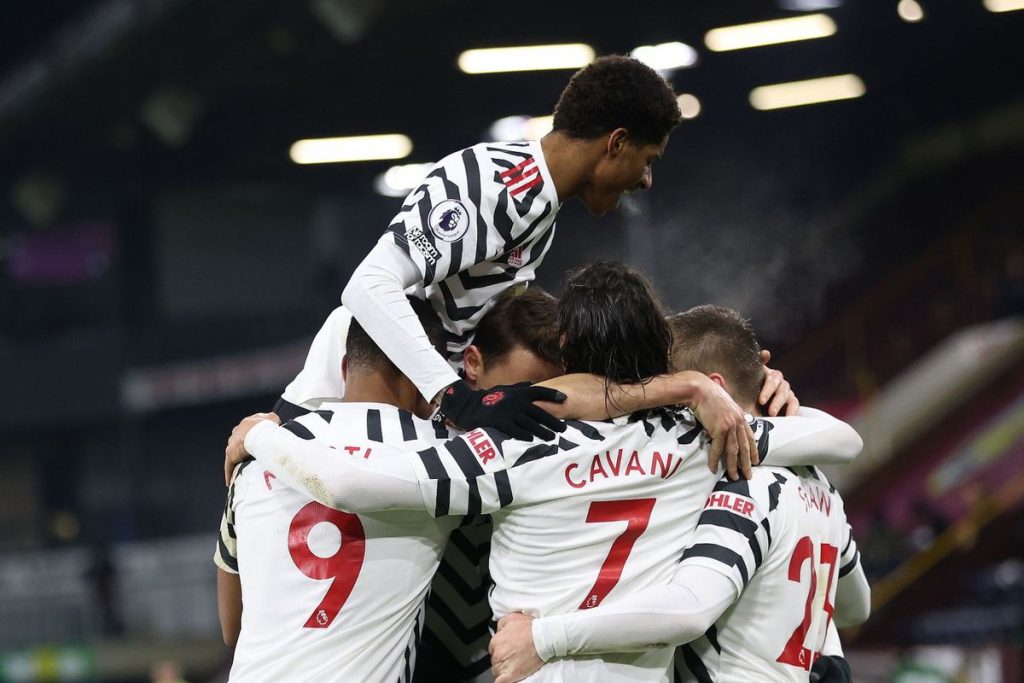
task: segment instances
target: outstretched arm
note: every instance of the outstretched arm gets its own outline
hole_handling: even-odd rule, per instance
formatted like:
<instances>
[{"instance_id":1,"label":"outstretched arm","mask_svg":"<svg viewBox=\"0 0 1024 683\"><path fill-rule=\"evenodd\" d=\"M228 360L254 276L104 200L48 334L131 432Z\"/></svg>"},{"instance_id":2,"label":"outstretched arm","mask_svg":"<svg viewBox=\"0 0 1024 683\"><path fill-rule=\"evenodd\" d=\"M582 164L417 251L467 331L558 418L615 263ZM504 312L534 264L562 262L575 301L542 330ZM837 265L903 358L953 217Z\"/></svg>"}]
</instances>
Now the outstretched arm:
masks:
<instances>
[{"instance_id":1,"label":"outstretched arm","mask_svg":"<svg viewBox=\"0 0 1024 683\"><path fill-rule=\"evenodd\" d=\"M423 277L409 255L391 240L380 240L356 269L342 294L342 302L386 355L417 387L427 401L431 401L446 387L458 381L458 376L443 357L435 350L405 295L405 289L421 281Z\"/></svg>"},{"instance_id":2,"label":"outstretched arm","mask_svg":"<svg viewBox=\"0 0 1024 683\"><path fill-rule=\"evenodd\" d=\"M703 634L737 598L737 591L732 581L721 573L705 566L680 567L671 583L642 590L623 600L607 602L595 608L535 619L519 613L503 617L489 646L496 683L512 683L535 672L547 661L555 657L606 652L622 652L641 651L689 642Z\"/></svg>"},{"instance_id":3,"label":"outstretched arm","mask_svg":"<svg viewBox=\"0 0 1024 683\"><path fill-rule=\"evenodd\" d=\"M855 430L848 424L822 411L802 406L794 417L763 418L766 428L759 449L763 463L778 466L845 464L853 460L861 451L863 442Z\"/></svg>"},{"instance_id":4,"label":"outstretched arm","mask_svg":"<svg viewBox=\"0 0 1024 683\"><path fill-rule=\"evenodd\" d=\"M262 416L249 416L234 429L226 451L227 467L251 455L278 479L327 506L352 512L366 512L387 509L424 509L413 453L407 453L379 443L352 443L351 450L334 448L313 438L316 420L323 420L315 412L282 426ZM300 425L301 429L289 425Z\"/></svg>"}]
</instances>

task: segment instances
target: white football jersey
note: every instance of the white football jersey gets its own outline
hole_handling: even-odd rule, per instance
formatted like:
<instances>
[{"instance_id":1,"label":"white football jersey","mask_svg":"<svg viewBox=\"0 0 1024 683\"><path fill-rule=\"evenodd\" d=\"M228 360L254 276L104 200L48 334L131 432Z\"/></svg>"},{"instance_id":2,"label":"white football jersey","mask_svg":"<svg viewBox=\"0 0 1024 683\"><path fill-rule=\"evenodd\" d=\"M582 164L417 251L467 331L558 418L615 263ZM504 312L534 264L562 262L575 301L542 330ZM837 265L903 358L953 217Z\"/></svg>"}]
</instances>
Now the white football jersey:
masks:
<instances>
[{"instance_id":1,"label":"white football jersey","mask_svg":"<svg viewBox=\"0 0 1024 683\"><path fill-rule=\"evenodd\" d=\"M406 292L427 299L446 327L449 359L454 367L461 365L461 354L470 343L477 324L504 290L530 282L553 241L556 215L560 206L539 141L503 143L483 143L451 154L439 161L428 173L422 184L410 194L380 240L395 244L408 255L422 276L422 283ZM350 315L340 306L327 320L313 343L303 369L282 395L289 403L315 409L322 400L343 396L344 388L339 372Z\"/></svg>"},{"instance_id":2,"label":"white football jersey","mask_svg":"<svg viewBox=\"0 0 1024 683\"><path fill-rule=\"evenodd\" d=\"M495 619L517 610L540 616L596 607L610 594L627 592L668 581L717 477L708 470L706 434L688 411L657 411L604 422L567 421L568 428L554 443L504 442L496 432L479 430L443 445L452 457L463 449L462 460L484 460L487 452L503 458L509 469L464 480L447 480L444 469L431 461L436 454L429 450L420 454L428 479L424 480L426 503L434 514L472 514L491 511L495 526L491 544L490 570L494 585L489 596ZM529 681L667 680L674 649L665 646L648 652L554 659ZM765 424L758 421L756 434L768 448Z\"/></svg>"},{"instance_id":3,"label":"white football jersey","mask_svg":"<svg viewBox=\"0 0 1024 683\"><path fill-rule=\"evenodd\" d=\"M690 547L683 553L682 564L694 564L717 570L731 579L741 595L702 639L682 648L685 662L698 681L745 683L807 681L811 667L824 648L834 607L838 579L856 568L860 558L844 511L843 499L816 468L759 467L750 481L720 481L707 499Z\"/></svg>"},{"instance_id":4,"label":"white football jersey","mask_svg":"<svg viewBox=\"0 0 1024 683\"><path fill-rule=\"evenodd\" d=\"M424 602L454 520L435 520L420 512L391 512L355 515L328 508L283 483L252 460L237 473L230 490L215 561L224 570L240 573L243 605L242 624L230 676L230 681L410 681L416 648L423 626ZM426 448L436 441L435 426L391 405L337 403L304 423L317 430L316 439L338 448L338 457L357 458L367 454L346 451L343 446L354 441L385 442L411 449ZM315 436L302 422L290 422L285 427L304 439Z\"/></svg>"}]
</instances>

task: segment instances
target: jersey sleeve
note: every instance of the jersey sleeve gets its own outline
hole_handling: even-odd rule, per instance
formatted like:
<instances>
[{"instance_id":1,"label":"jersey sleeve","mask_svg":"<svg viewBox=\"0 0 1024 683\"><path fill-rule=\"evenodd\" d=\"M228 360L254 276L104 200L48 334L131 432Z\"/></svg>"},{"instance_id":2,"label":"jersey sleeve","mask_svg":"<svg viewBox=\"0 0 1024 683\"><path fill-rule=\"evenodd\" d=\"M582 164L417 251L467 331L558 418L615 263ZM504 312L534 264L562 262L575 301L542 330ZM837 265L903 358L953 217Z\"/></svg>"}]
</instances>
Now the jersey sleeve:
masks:
<instances>
[{"instance_id":1,"label":"jersey sleeve","mask_svg":"<svg viewBox=\"0 0 1024 683\"><path fill-rule=\"evenodd\" d=\"M235 528L235 501L239 475L248 463L248 461L236 466L228 491L220 525L218 539L213 558L216 566L228 573L238 574L237 547L237 534Z\"/></svg>"},{"instance_id":2,"label":"jersey sleeve","mask_svg":"<svg viewBox=\"0 0 1024 683\"><path fill-rule=\"evenodd\" d=\"M320 414L313 412L279 426L270 421L263 421L251 428L245 438L245 449L279 480L329 507L354 513L394 509L424 509L415 454L372 441L353 440L333 446L324 438L328 432L328 423Z\"/></svg>"},{"instance_id":3,"label":"jersey sleeve","mask_svg":"<svg viewBox=\"0 0 1024 683\"><path fill-rule=\"evenodd\" d=\"M838 578L834 618L838 626L844 628L861 624L869 618L871 605L871 590L860 561L860 555L849 524L846 524L845 535L839 560Z\"/></svg>"},{"instance_id":4,"label":"jersey sleeve","mask_svg":"<svg viewBox=\"0 0 1024 683\"><path fill-rule=\"evenodd\" d=\"M409 194L381 240L393 242L405 251L419 270L425 285L433 284L484 261L490 260L511 249L516 241L529 227L508 204L508 194L503 184L495 182L493 162L475 148L468 148L443 158L427 175L422 184Z\"/></svg>"},{"instance_id":5,"label":"jersey sleeve","mask_svg":"<svg viewBox=\"0 0 1024 683\"><path fill-rule=\"evenodd\" d=\"M772 514L771 491L765 480L755 475L755 480L719 481L706 501L690 544L680 559L681 566L704 566L728 577L739 595L759 568L770 547Z\"/></svg>"},{"instance_id":6,"label":"jersey sleeve","mask_svg":"<svg viewBox=\"0 0 1024 683\"><path fill-rule=\"evenodd\" d=\"M844 464L853 460L860 452L863 446L861 438L851 426L822 411L802 407L798 415L790 417L760 418L755 420L754 427L761 463L777 466L798 466Z\"/></svg>"},{"instance_id":7,"label":"jersey sleeve","mask_svg":"<svg viewBox=\"0 0 1024 683\"><path fill-rule=\"evenodd\" d=\"M632 652L687 643L704 634L735 600L738 595L729 579L716 571L701 566L681 565L668 584L648 587L589 609L535 619L531 625L535 648L540 658L546 661L554 657L609 652Z\"/></svg>"},{"instance_id":8,"label":"jersey sleeve","mask_svg":"<svg viewBox=\"0 0 1024 683\"><path fill-rule=\"evenodd\" d=\"M513 441L497 430L481 428L456 437L435 448L430 448L419 453L422 477L419 483L428 512L433 516L490 514L513 503L514 497L508 467L516 462L529 447L529 442Z\"/></svg>"}]
</instances>

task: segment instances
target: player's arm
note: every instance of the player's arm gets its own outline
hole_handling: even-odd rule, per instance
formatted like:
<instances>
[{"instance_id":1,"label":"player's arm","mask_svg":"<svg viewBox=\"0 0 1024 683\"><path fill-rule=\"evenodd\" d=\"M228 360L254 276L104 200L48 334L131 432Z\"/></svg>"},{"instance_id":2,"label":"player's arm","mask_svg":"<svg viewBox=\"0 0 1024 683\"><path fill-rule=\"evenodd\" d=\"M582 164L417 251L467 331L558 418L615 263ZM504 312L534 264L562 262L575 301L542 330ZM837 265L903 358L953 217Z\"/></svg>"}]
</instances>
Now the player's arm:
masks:
<instances>
[{"instance_id":1,"label":"player's arm","mask_svg":"<svg viewBox=\"0 0 1024 683\"><path fill-rule=\"evenodd\" d=\"M230 647L235 647L241 630L242 598L240 579L238 573L230 573L218 567L217 574L217 592L218 612L224 643Z\"/></svg>"},{"instance_id":2,"label":"player's arm","mask_svg":"<svg viewBox=\"0 0 1024 683\"><path fill-rule=\"evenodd\" d=\"M722 481L718 483L701 516L691 544L684 553L672 580L667 586L654 586L591 609L534 619L527 629L520 616L510 620L508 634L500 629L492 642L492 665L497 657L516 676L527 670L536 671L542 661L561 656L607 652L637 651L689 642L703 634L738 598L769 551L771 521L764 509L750 494L748 481ZM497 679L496 683L519 679L511 677Z\"/></svg>"},{"instance_id":3,"label":"player's arm","mask_svg":"<svg viewBox=\"0 0 1024 683\"><path fill-rule=\"evenodd\" d=\"M499 620L497 632L490 642L489 650L496 683L511 683L534 673L552 658L611 652L638 652L690 642L705 633L737 598L733 583L718 572L702 567L680 568L669 584L651 587L634 593L627 598L607 602L595 608L535 619L522 613L510 614Z\"/></svg>"},{"instance_id":4,"label":"player's arm","mask_svg":"<svg viewBox=\"0 0 1024 683\"><path fill-rule=\"evenodd\" d=\"M558 420L532 406L532 400L557 400L552 392L541 395L538 389L527 386L504 389L507 396L531 397L529 401L481 402L488 390L473 390L434 349L405 296L405 289L416 284L433 284L500 253L501 245L517 236L514 224L508 235L493 243L499 246L499 253L489 253L488 231L498 233L493 227L477 225L482 219L476 205L456 180L466 178L466 184L478 182L476 161L468 162L464 154L474 155L471 149L464 153L447 157L409 197L385 234L354 272L342 295L342 301L381 349L417 387L425 399L434 403L449 422L463 430L484 426L496 427L516 438L549 437L565 428ZM441 213L455 216L443 239L435 235L440 209L447 208ZM464 248L463 241L470 231L480 248ZM527 414L525 406L536 409Z\"/></svg>"},{"instance_id":5,"label":"player's arm","mask_svg":"<svg viewBox=\"0 0 1024 683\"><path fill-rule=\"evenodd\" d=\"M563 404L540 404L551 414L561 418L601 420L661 406L684 405L692 410L707 432L711 441L708 464L712 472L718 473L722 463L729 478L750 477L750 466L758 462L758 453L754 436L743 410L722 387L703 374L695 371L683 371L674 374L657 376L642 384L609 384L606 378L596 375L577 373L554 378L539 384L558 390L568 398ZM783 391L790 392L787 382Z\"/></svg>"},{"instance_id":6,"label":"player's arm","mask_svg":"<svg viewBox=\"0 0 1024 683\"><path fill-rule=\"evenodd\" d=\"M822 411L803 406L792 416L759 419L758 438L758 448L762 464L785 466L845 464L853 460L860 452L864 442L850 425Z\"/></svg>"},{"instance_id":7,"label":"player's arm","mask_svg":"<svg viewBox=\"0 0 1024 683\"><path fill-rule=\"evenodd\" d=\"M235 485L233 480L228 490L226 503L219 530L218 540L214 555L214 563L217 567L217 598L218 614L224 642L230 647L234 647L240 634L241 627L242 599L237 557L237 535L234 525L234 511Z\"/></svg>"},{"instance_id":8,"label":"player's arm","mask_svg":"<svg viewBox=\"0 0 1024 683\"><path fill-rule=\"evenodd\" d=\"M393 509L424 510L436 516L476 514L497 510L511 502L511 490L499 438L492 439L484 430L477 430L421 452L409 452L377 442L352 440L335 448L321 440L327 431L327 422L316 412L280 426L262 415L250 416L235 427L226 449L226 468L251 456L283 482L329 507L354 513Z\"/></svg>"},{"instance_id":9,"label":"player's arm","mask_svg":"<svg viewBox=\"0 0 1024 683\"><path fill-rule=\"evenodd\" d=\"M561 419L602 420L656 407L681 405L692 409L698 406L710 380L702 373L690 370L683 371L657 376L642 384L609 384L605 378L598 375L576 373L553 378L538 384L558 389L568 396L562 404L543 404L544 409ZM782 373L766 366L771 353L764 349L762 356L765 379L757 401L769 416L795 415L800 407L798 399Z\"/></svg>"},{"instance_id":10,"label":"player's arm","mask_svg":"<svg viewBox=\"0 0 1024 683\"><path fill-rule=\"evenodd\" d=\"M833 618L838 628L845 628L859 625L865 622L870 615L871 599L871 590L860 561L860 555L853 537L851 528L847 524L846 538L840 558L835 608Z\"/></svg>"},{"instance_id":11,"label":"player's arm","mask_svg":"<svg viewBox=\"0 0 1024 683\"><path fill-rule=\"evenodd\" d=\"M262 413L244 419L233 431L225 452L225 470L251 456L285 484L306 493L316 501L333 508L357 513L389 509L423 509L424 505L413 460L416 455L375 442L354 442L335 449L321 440L327 430L327 422L318 413L310 413L279 426Z\"/></svg>"}]
</instances>

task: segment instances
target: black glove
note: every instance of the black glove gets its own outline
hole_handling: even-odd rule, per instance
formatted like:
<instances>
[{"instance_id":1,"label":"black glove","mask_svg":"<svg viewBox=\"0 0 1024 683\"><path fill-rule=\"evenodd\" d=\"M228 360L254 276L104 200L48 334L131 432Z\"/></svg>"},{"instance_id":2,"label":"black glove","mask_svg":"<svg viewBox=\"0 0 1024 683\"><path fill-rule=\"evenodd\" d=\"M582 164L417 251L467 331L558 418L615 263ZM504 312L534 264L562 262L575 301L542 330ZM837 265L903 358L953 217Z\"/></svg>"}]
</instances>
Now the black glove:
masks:
<instances>
[{"instance_id":1,"label":"black glove","mask_svg":"<svg viewBox=\"0 0 1024 683\"><path fill-rule=\"evenodd\" d=\"M435 419L445 420L461 430L469 430L479 427L489 427L499 430L513 439L529 441L535 436L547 441L554 438L554 432L562 432L566 428L564 423L533 404L534 400L563 403L567 398L562 392L546 387L532 386L527 382L511 385L497 386L487 390L473 390L465 380L459 380L442 391L442 398Z\"/></svg>"},{"instance_id":2,"label":"black glove","mask_svg":"<svg viewBox=\"0 0 1024 683\"><path fill-rule=\"evenodd\" d=\"M852 683L852 672L849 663L842 657L836 656L822 655L815 663L812 668L810 674L810 679L811 683Z\"/></svg>"}]
</instances>

